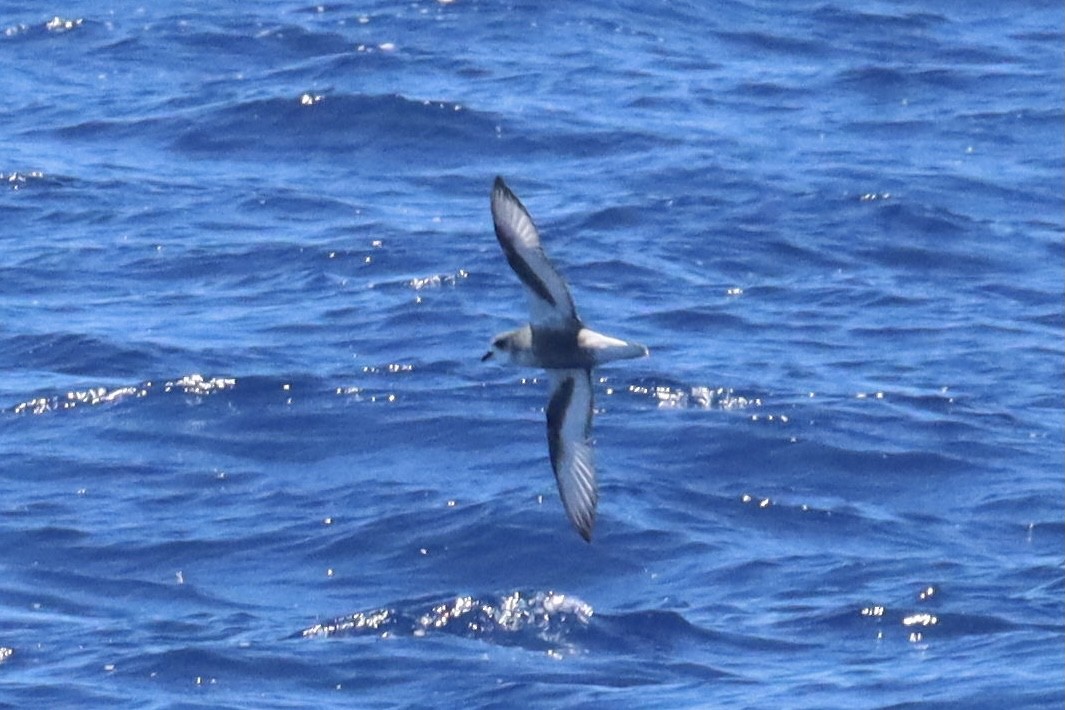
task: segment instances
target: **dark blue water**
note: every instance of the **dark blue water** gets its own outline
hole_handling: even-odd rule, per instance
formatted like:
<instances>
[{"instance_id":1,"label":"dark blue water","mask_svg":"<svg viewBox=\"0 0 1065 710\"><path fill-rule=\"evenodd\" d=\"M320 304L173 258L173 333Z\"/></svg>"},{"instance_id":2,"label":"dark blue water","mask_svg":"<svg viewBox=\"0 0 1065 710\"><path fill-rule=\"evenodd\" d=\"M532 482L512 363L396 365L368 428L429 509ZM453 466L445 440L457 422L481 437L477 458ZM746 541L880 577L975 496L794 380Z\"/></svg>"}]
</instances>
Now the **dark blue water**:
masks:
<instances>
[{"instance_id":1,"label":"dark blue water","mask_svg":"<svg viewBox=\"0 0 1065 710\"><path fill-rule=\"evenodd\" d=\"M517 707L1060 708L1065 700L1063 402L1063 21L1060 3L665 3L387 2L314 4L275 2L0 4L0 707ZM543 375L480 363L490 336L523 322L525 300L492 235L487 192L501 173L530 208L589 325L649 345L653 356L598 371L596 433L601 495L595 539L587 546L565 520L546 456Z\"/></svg>"}]
</instances>

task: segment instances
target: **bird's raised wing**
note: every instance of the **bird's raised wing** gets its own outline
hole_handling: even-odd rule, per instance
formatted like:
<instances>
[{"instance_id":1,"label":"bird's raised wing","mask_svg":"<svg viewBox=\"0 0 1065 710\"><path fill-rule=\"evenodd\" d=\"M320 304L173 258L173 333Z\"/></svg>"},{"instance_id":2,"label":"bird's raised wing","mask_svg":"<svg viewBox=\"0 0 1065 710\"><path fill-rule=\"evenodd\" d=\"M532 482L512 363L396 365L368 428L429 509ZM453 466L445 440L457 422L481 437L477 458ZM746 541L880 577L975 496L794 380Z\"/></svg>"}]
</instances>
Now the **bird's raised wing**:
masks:
<instances>
[{"instance_id":1,"label":"bird's raised wing","mask_svg":"<svg viewBox=\"0 0 1065 710\"><path fill-rule=\"evenodd\" d=\"M546 411L549 454L563 504L568 517L583 538L590 543L598 496L591 438L591 427L593 412L593 396L589 369L583 369L551 370L552 391Z\"/></svg>"},{"instance_id":2,"label":"bird's raised wing","mask_svg":"<svg viewBox=\"0 0 1065 710\"><path fill-rule=\"evenodd\" d=\"M517 197L507 186L501 177L496 177L491 196L491 208L496 235L509 264L526 288L529 297L531 322L535 325L557 326L567 326L577 319L576 310L567 285L544 253L538 232L528 212Z\"/></svg>"}]
</instances>

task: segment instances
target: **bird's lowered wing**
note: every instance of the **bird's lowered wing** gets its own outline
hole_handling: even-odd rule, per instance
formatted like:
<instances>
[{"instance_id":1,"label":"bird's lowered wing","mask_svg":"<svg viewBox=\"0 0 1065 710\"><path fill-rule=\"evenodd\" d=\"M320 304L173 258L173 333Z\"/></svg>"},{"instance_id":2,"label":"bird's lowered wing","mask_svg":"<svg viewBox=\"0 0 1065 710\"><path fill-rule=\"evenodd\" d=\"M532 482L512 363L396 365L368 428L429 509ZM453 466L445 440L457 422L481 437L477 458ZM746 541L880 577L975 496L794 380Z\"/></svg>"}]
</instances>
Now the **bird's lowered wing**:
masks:
<instances>
[{"instance_id":1,"label":"bird's lowered wing","mask_svg":"<svg viewBox=\"0 0 1065 710\"><path fill-rule=\"evenodd\" d=\"M594 523L598 496L591 438L591 427L593 411L593 396L589 369L583 369L551 370L552 390L546 412L549 453L564 508L570 520L584 539L589 542Z\"/></svg>"}]
</instances>

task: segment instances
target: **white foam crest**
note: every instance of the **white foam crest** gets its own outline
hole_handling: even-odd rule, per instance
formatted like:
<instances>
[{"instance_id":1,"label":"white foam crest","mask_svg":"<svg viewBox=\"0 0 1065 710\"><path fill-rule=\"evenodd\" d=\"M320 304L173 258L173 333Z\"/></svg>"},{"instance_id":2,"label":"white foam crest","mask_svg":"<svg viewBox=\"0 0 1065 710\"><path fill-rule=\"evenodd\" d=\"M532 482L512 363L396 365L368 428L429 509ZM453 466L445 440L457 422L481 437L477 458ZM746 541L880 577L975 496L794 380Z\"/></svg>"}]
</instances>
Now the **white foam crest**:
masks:
<instances>
[{"instance_id":1,"label":"white foam crest","mask_svg":"<svg viewBox=\"0 0 1065 710\"><path fill-rule=\"evenodd\" d=\"M112 388L102 387L92 387L82 390L71 390L62 395L42 396L23 401L11 408L13 414L39 415L54 411L69 410L86 406L96 406L115 403L129 399L143 398L155 391L166 393L176 392L196 396L205 396L234 387L237 379L219 377L207 378L200 374L196 373L158 384L152 381L147 381L139 384Z\"/></svg>"}]
</instances>

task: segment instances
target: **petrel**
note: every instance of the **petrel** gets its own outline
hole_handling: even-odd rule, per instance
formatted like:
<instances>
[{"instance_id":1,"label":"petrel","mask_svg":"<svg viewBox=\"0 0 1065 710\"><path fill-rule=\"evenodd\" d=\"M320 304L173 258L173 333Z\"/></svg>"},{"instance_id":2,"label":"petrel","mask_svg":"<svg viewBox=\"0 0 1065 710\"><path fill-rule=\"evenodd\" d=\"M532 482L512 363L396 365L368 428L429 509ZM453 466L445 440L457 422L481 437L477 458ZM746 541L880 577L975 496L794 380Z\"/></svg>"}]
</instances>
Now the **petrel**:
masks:
<instances>
[{"instance_id":1,"label":"petrel","mask_svg":"<svg viewBox=\"0 0 1065 710\"><path fill-rule=\"evenodd\" d=\"M546 256L536 227L526 208L500 177L496 177L491 194L491 209L496 235L509 264L523 284L528 296L530 321L526 326L494 336L482 362L498 355L511 363L547 369L551 383L551 393L546 410L548 451L563 505L568 517L583 539L590 542L598 498L591 434L593 412L592 369L608 361L648 356L648 347L607 336L588 329L579 318L567 284Z\"/></svg>"}]
</instances>

